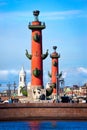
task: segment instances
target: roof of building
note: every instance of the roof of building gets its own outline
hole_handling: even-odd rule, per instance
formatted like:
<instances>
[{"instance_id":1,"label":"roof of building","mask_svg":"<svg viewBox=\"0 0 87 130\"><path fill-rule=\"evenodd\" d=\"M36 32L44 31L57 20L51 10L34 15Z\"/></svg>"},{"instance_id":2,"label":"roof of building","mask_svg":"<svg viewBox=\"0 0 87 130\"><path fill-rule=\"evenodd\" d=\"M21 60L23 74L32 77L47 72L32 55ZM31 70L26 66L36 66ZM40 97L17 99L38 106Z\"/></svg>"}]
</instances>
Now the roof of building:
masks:
<instances>
[{"instance_id":1,"label":"roof of building","mask_svg":"<svg viewBox=\"0 0 87 130\"><path fill-rule=\"evenodd\" d=\"M23 66L22 67L20 71L20 74L25 74L26 73Z\"/></svg>"}]
</instances>

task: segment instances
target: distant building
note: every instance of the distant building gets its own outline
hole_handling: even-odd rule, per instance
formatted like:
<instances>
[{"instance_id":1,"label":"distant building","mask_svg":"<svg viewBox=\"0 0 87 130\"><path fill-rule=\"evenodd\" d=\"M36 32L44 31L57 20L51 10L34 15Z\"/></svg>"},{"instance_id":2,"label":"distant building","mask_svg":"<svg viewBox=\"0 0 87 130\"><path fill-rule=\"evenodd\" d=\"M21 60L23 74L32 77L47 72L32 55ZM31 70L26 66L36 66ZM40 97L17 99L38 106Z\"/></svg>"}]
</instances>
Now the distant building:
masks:
<instances>
[{"instance_id":1,"label":"distant building","mask_svg":"<svg viewBox=\"0 0 87 130\"><path fill-rule=\"evenodd\" d=\"M21 88L25 88L23 87L27 88L26 83L26 73L23 66L22 67L19 73L19 81L18 92L18 96L22 96Z\"/></svg>"}]
</instances>

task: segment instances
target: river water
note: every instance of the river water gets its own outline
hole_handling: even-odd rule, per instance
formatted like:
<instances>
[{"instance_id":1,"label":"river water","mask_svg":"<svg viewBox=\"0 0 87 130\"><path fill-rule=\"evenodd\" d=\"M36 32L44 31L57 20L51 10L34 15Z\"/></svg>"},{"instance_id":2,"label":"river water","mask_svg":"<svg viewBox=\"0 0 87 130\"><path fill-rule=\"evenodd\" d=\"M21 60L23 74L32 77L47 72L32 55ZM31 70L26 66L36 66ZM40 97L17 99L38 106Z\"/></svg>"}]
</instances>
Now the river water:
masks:
<instances>
[{"instance_id":1,"label":"river water","mask_svg":"<svg viewBox=\"0 0 87 130\"><path fill-rule=\"evenodd\" d=\"M85 121L15 121L17 122L13 121L9 122L5 121L7 122L0 122L0 130L87 130L87 122Z\"/></svg>"}]
</instances>

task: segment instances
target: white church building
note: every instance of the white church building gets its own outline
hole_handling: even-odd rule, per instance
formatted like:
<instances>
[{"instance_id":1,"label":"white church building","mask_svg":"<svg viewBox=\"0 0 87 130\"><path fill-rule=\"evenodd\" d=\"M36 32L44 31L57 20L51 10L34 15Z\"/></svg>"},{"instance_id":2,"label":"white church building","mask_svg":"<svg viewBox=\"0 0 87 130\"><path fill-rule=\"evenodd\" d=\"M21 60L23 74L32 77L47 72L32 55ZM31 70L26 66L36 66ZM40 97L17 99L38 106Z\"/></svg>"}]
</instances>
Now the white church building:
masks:
<instances>
[{"instance_id":1,"label":"white church building","mask_svg":"<svg viewBox=\"0 0 87 130\"><path fill-rule=\"evenodd\" d=\"M22 88L25 87L27 88L26 81L26 73L23 66L22 67L19 73L19 79L18 92L18 96L22 96L21 90L21 86Z\"/></svg>"}]
</instances>

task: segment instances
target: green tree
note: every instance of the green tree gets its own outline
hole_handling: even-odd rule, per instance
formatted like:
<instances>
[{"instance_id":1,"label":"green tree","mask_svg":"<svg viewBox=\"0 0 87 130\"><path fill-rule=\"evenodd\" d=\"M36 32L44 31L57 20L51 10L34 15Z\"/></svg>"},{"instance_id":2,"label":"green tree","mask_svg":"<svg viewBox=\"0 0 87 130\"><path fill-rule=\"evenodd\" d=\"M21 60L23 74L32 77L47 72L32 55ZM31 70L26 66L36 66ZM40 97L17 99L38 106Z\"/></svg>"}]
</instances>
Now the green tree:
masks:
<instances>
[{"instance_id":1,"label":"green tree","mask_svg":"<svg viewBox=\"0 0 87 130\"><path fill-rule=\"evenodd\" d=\"M24 95L22 96L27 96L28 94L27 93L27 89L26 91L25 87L20 86L20 92Z\"/></svg>"}]
</instances>

